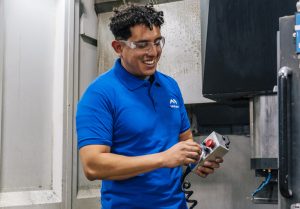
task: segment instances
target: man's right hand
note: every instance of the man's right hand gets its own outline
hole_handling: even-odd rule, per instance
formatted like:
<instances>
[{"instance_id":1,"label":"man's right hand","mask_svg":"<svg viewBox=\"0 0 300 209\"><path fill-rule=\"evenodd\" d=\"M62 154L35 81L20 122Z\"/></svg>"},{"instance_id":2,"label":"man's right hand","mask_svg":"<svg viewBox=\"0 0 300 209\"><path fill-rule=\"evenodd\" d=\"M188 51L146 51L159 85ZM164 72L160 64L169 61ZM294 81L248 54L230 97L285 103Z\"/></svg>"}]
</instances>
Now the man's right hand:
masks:
<instances>
[{"instance_id":1,"label":"man's right hand","mask_svg":"<svg viewBox=\"0 0 300 209\"><path fill-rule=\"evenodd\" d=\"M201 155L201 148L199 144L191 140L185 140L187 141L182 141L176 144L164 152L162 152L163 161L164 163L164 167L172 168L175 167L183 165L187 165L191 163L196 163L199 159Z\"/></svg>"}]
</instances>

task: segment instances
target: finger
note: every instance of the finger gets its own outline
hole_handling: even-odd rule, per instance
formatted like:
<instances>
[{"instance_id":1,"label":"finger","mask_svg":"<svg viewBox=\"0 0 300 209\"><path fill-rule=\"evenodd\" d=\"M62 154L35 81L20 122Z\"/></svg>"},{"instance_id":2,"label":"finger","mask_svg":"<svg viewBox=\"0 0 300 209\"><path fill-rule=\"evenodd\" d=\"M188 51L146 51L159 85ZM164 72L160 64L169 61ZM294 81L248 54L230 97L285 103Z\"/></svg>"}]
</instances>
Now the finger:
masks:
<instances>
[{"instance_id":1,"label":"finger","mask_svg":"<svg viewBox=\"0 0 300 209\"><path fill-rule=\"evenodd\" d=\"M185 140L187 141L182 141L185 143L191 145L199 145L197 142L189 140Z\"/></svg>"},{"instance_id":2,"label":"finger","mask_svg":"<svg viewBox=\"0 0 300 209\"><path fill-rule=\"evenodd\" d=\"M198 170L195 171L197 175L201 177L205 178L209 175L206 173L204 173Z\"/></svg>"},{"instance_id":3,"label":"finger","mask_svg":"<svg viewBox=\"0 0 300 209\"><path fill-rule=\"evenodd\" d=\"M198 175L204 178L206 178L208 175L209 174L202 173L198 174Z\"/></svg>"},{"instance_id":4,"label":"finger","mask_svg":"<svg viewBox=\"0 0 300 209\"><path fill-rule=\"evenodd\" d=\"M197 147L197 148L201 149L201 148L199 144L193 141L184 141L185 144L189 146Z\"/></svg>"},{"instance_id":5,"label":"finger","mask_svg":"<svg viewBox=\"0 0 300 209\"><path fill-rule=\"evenodd\" d=\"M207 167L203 166L200 166L197 168L197 172L204 174L208 174L206 175L214 173L214 169L212 168Z\"/></svg>"},{"instance_id":6,"label":"finger","mask_svg":"<svg viewBox=\"0 0 300 209\"><path fill-rule=\"evenodd\" d=\"M220 167L219 163L218 163L214 161L205 161L204 163L204 167L208 167L214 169L215 168L219 168Z\"/></svg>"},{"instance_id":7,"label":"finger","mask_svg":"<svg viewBox=\"0 0 300 209\"><path fill-rule=\"evenodd\" d=\"M218 163L223 163L223 158L220 157L216 158L215 162L216 161Z\"/></svg>"},{"instance_id":8,"label":"finger","mask_svg":"<svg viewBox=\"0 0 300 209\"><path fill-rule=\"evenodd\" d=\"M186 145L184 148L184 150L191 151L192 152L196 152L200 154L201 152L201 147L200 146Z\"/></svg>"},{"instance_id":9,"label":"finger","mask_svg":"<svg viewBox=\"0 0 300 209\"><path fill-rule=\"evenodd\" d=\"M196 160L197 162L200 158L200 154L197 152L187 152L186 155L187 158L191 158Z\"/></svg>"},{"instance_id":10,"label":"finger","mask_svg":"<svg viewBox=\"0 0 300 209\"><path fill-rule=\"evenodd\" d=\"M193 163L195 163L199 160L192 158L186 158L184 161L184 165L187 165Z\"/></svg>"}]
</instances>

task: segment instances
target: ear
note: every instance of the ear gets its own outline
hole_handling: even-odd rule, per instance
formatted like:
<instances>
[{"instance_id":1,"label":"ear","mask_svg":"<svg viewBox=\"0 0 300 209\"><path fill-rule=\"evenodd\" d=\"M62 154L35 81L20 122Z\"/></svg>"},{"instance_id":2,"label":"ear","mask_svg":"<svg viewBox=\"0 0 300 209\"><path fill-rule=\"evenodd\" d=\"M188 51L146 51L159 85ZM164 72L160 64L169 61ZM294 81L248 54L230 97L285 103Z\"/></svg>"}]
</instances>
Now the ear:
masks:
<instances>
[{"instance_id":1,"label":"ear","mask_svg":"<svg viewBox=\"0 0 300 209\"><path fill-rule=\"evenodd\" d=\"M119 41L115 40L113 40L111 46L112 44L112 46L114 50L118 55L119 57L121 54L123 49L122 45Z\"/></svg>"}]
</instances>

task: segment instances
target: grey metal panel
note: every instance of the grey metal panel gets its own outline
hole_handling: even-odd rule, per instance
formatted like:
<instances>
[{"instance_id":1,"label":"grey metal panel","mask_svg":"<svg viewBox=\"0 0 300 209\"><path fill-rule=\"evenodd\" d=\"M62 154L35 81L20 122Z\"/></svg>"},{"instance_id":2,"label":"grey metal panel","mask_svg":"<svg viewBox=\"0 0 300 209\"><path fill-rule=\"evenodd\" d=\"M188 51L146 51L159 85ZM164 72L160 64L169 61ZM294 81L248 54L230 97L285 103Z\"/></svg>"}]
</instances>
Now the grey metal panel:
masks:
<instances>
[{"instance_id":1,"label":"grey metal panel","mask_svg":"<svg viewBox=\"0 0 300 209\"><path fill-rule=\"evenodd\" d=\"M97 60L97 48L85 42L76 35L74 42L74 53L75 55L74 60L73 89L74 95L73 99L74 105L73 118L75 118L77 103L91 81L95 79L98 75ZM95 182L88 181L83 172L83 171L78 154L76 130L74 127L73 132L73 159L72 168L72 209L81 209L83 208L96 209L100 208L100 181L93 181ZM97 17L94 12L94 0L82 0L81 2L85 12L83 19L79 23L79 1L76 1L75 8L75 34L79 34L79 32L94 35L93 27L97 28Z\"/></svg>"},{"instance_id":2,"label":"grey metal panel","mask_svg":"<svg viewBox=\"0 0 300 209\"><path fill-rule=\"evenodd\" d=\"M291 82L291 101L290 105L291 109L291 143L292 141L291 148L290 158L291 166L291 173L289 173L289 177L291 182L291 187L294 195L290 198L285 198L281 195L280 202L280 209L290 209L291 204L298 203L300 202L300 178L299 180L300 172L300 151L299 153L300 145L300 134L299 130L300 122L300 90L299 82L300 78L299 67L299 61L295 52L295 42L293 37L295 21L294 16L288 16L286 17L280 18L280 57L280 67L286 66L292 69Z\"/></svg>"},{"instance_id":3,"label":"grey metal panel","mask_svg":"<svg viewBox=\"0 0 300 209\"><path fill-rule=\"evenodd\" d=\"M1 192L0 195L0 208L11 207L29 207L39 205L48 205L60 203L61 199L59 195L58 194L59 192L52 190L37 190L33 191L28 191L8 192Z\"/></svg>"},{"instance_id":4,"label":"grey metal panel","mask_svg":"<svg viewBox=\"0 0 300 209\"><path fill-rule=\"evenodd\" d=\"M71 188L71 203L69 207L66 208L69 208L76 207L76 203L78 188L77 182L78 176L78 170L77 168L79 159L78 155L77 146L76 124L75 122L77 107L77 103L80 95L79 94L79 67L80 61L79 63L80 58L79 49L79 36L74 36L74 63L72 76L70 76L70 79L73 78L73 82L71 79L70 82L74 85L72 86L73 92L73 98L72 96L73 102L73 112L72 116L74 120L73 120L72 141L72 156L71 161L72 159L71 176L67 176L70 178L72 187ZM75 2L74 17L74 34L79 34L80 20L79 21L80 5L80 1L76 0ZM67 189L70 191L70 188Z\"/></svg>"},{"instance_id":5,"label":"grey metal panel","mask_svg":"<svg viewBox=\"0 0 300 209\"><path fill-rule=\"evenodd\" d=\"M74 124L74 74L77 58L76 60L75 47L76 47L75 42L76 38L75 29L75 24L79 22L75 20L78 19L78 15L76 16L76 12L78 9L79 0L65 0L65 18L66 16L65 25L65 49L64 53L65 57L64 70L65 68L64 75L65 79L64 86L64 91L65 95L64 100L64 139L63 148L65 151L63 154L63 177L62 200L62 204L61 208L66 209L72 209L73 199L73 169L74 163L73 154L73 139L74 135L73 133L75 125Z\"/></svg>"},{"instance_id":6,"label":"grey metal panel","mask_svg":"<svg viewBox=\"0 0 300 209\"><path fill-rule=\"evenodd\" d=\"M47 10L41 3L35 2L35 7L28 9L30 3L10 0L4 1L5 21L5 34L6 32L5 46L3 94L2 141L3 145L2 149L3 153L2 163L3 167L2 172L1 187L2 191L32 190L39 189L51 189L52 149L52 133L53 129L52 112L52 93L53 83L52 79L53 55L53 49L55 33L54 21L55 11L55 4L49 1ZM40 15L39 19L33 16L37 11ZM44 13L39 13L41 9Z\"/></svg>"},{"instance_id":7,"label":"grey metal panel","mask_svg":"<svg viewBox=\"0 0 300 209\"><path fill-rule=\"evenodd\" d=\"M0 28L4 28L0 31L0 158L1 160L3 158L2 155L2 112L3 94L3 81L4 63L4 30L5 27L4 22L4 8L3 1L0 1ZM0 160L0 172L2 169L2 161ZM0 173L0 180L1 178L1 171ZM0 187L1 185L1 180L0 182Z\"/></svg>"},{"instance_id":8,"label":"grey metal panel","mask_svg":"<svg viewBox=\"0 0 300 209\"><path fill-rule=\"evenodd\" d=\"M181 89L185 103L200 103L213 102L202 96L202 76L201 41L200 0L185 0L162 4L159 4L155 6L158 10L162 10L164 12L165 20L165 25L162 26L162 35L166 37L166 42L158 67L158 69L176 79ZM113 14L110 12L105 13L100 13L98 16L99 21L98 32L98 46L99 68L99 73L102 73L111 68L116 57L116 55L111 46L111 41L114 39L108 27L109 21L109 17ZM205 3L203 7L205 9Z\"/></svg>"},{"instance_id":9,"label":"grey metal panel","mask_svg":"<svg viewBox=\"0 0 300 209\"><path fill-rule=\"evenodd\" d=\"M4 165L0 171L0 208L23 209L56 209L61 208L68 209L61 202L66 203L65 199L71 192L67 193L67 187L71 188L71 184L66 185L68 164L72 162L67 158L68 144L72 137L67 140L69 136L63 128L68 129L63 124L72 121L72 115L68 118L70 108L67 103L63 101L64 96L69 95L67 86L73 78L67 77L69 71L72 71L72 66L68 64L74 61L67 56L73 56L72 46L68 48L74 33L69 25L72 20L72 0L57 1L49 0L40 2L35 0L29 1L6 0L0 2L4 6L5 26L4 30L6 34L5 45L4 69L3 94L3 110L2 124L3 128L2 137L3 143L1 161ZM69 149L70 156L72 160L72 149ZM65 26L72 30L64 30ZM69 78L65 82L62 78Z\"/></svg>"},{"instance_id":10,"label":"grey metal panel","mask_svg":"<svg viewBox=\"0 0 300 209\"><path fill-rule=\"evenodd\" d=\"M77 98L78 100L82 95L88 86L97 76L98 75L97 64L96 59L97 61L97 48L88 44L81 40L79 42L79 55L78 60L79 58L78 79L78 84L77 89L78 93ZM84 175L78 158L77 164L78 166L76 167L78 178L78 187L85 187L88 185L95 185L99 186L99 183L91 182L88 181ZM82 3L86 6L86 10L89 12L94 12L89 5L93 5L93 0L83 0ZM89 20L95 18L91 17L85 22L89 23L90 21ZM75 137L75 142L78 142L77 141ZM98 16L95 16L96 20ZM95 27L97 26L96 24Z\"/></svg>"},{"instance_id":11,"label":"grey metal panel","mask_svg":"<svg viewBox=\"0 0 300 209\"><path fill-rule=\"evenodd\" d=\"M251 147L252 153L251 158L278 158L278 134L277 130L278 122L278 112L277 99L277 95L269 95L267 96L260 96L254 97L251 101L250 105L251 113L250 120L251 128Z\"/></svg>"},{"instance_id":12,"label":"grey metal panel","mask_svg":"<svg viewBox=\"0 0 300 209\"><path fill-rule=\"evenodd\" d=\"M202 76L201 41L200 0L187 0L172 3L157 5L158 8L164 11L166 24L162 28L162 33L166 38L166 44L161 57L158 67L158 69L174 78L179 83L185 103L191 104L192 103L203 103L211 101L202 96Z\"/></svg>"},{"instance_id":13,"label":"grey metal panel","mask_svg":"<svg viewBox=\"0 0 300 209\"><path fill-rule=\"evenodd\" d=\"M38 205L24 206L8 207L1 207L1 209L56 209L60 208L60 204L58 203L54 203L56 204L52 204Z\"/></svg>"},{"instance_id":14,"label":"grey metal panel","mask_svg":"<svg viewBox=\"0 0 300 209\"><path fill-rule=\"evenodd\" d=\"M97 50L98 60L98 74L101 74L105 72L113 66L114 61L117 57L117 56L113 49L111 45L111 43L114 39L114 38L108 26L109 22L109 19L113 13L109 12L108 13L104 13L98 14L98 46Z\"/></svg>"}]
</instances>

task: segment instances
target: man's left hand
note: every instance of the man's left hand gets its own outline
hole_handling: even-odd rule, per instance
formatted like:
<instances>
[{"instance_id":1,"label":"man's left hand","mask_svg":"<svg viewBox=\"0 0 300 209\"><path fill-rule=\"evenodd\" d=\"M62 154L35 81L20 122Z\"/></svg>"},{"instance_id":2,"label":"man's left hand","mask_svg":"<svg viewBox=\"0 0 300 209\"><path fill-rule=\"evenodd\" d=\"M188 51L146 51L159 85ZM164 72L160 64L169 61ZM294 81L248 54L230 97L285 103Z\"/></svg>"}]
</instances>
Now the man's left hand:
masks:
<instances>
[{"instance_id":1,"label":"man's left hand","mask_svg":"<svg viewBox=\"0 0 300 209\"><path fill-rule=\"evenodd\" d=\"M204 178L208 176L208 175L213 173L215 169L220 167L220 163L224 162L223 161L223 158L218 158L214 161L205 161L203 166L199 166L196 170L195 173L200 176Z\"/></svg>"}]
</instances>

